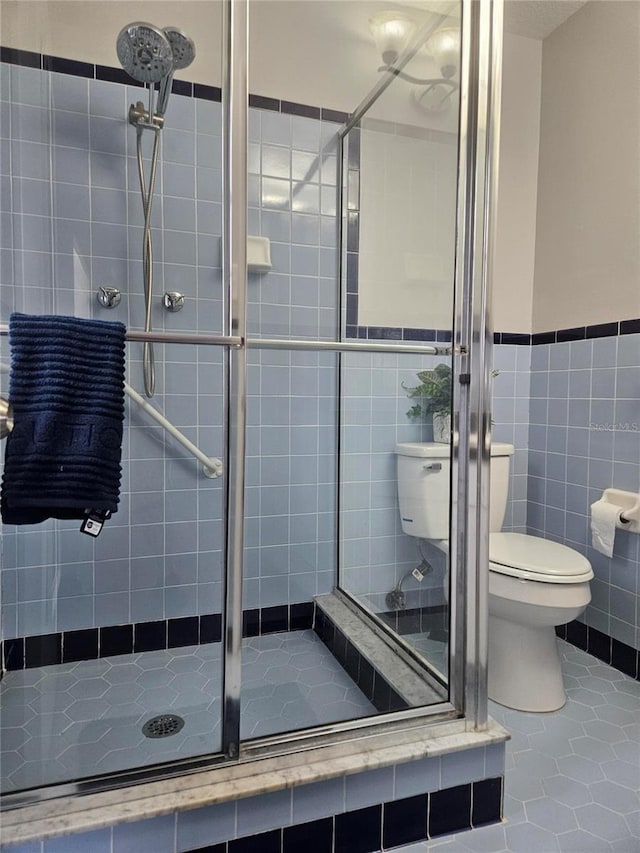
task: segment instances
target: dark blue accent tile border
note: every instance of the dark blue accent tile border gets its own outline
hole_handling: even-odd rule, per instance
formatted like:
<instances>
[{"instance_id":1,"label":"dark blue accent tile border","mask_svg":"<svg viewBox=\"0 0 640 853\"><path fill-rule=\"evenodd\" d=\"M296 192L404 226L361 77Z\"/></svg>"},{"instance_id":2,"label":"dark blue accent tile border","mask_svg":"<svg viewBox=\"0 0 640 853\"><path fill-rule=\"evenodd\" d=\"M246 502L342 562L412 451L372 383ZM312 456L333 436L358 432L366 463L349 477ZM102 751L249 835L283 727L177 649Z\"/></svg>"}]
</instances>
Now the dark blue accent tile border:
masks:
<instances>
[{"instance_id":1,"label":"dark blue accent tile border","mask_svg":"<svg viewBox=\"0 0 640 853\"><path fill-rule=\"evenodd\" d=\"M0 46L0 62L91 79L124 84L130 86L144 87L141 83L130 77L123 69L100 65ZM342 124L348 120L348 113L328 108L296 103L257 95L249 94L249 106L252 107ZM200 83L174 79L172 83L172 92L179 95L217 102L221 102L221 88Z\"/></svg>"},{"instance_id":2,"label":"dark blue accent tile border","mask_svg":"<svg viewBox=\"0 0 640 853\"><path fill-rule=\"evenodd\" d=\"M346 112L335 110L328 108L321 108L321 119L327 121L338 123L346 123L349 118L349 114Z\"/></svg>"},{"instance_id":3,"label":"dark blue accent tile border","mask_svg":"<svg viewBox=\"0 0 640 853\"><path fill-rule=\"evenodd\" d=\"M34 636L25 638L25 668L39 667L43 666L60 664L62 661L62 644L60 634L49 634L47 635Z\"/></svg>"},{"instance_id":4,"label":"dark blue accent tile border","mask_svg":"<svg viewBox=\"0 0 640 853\"><path fill-rule=\"evenodd\" d=\"M204 84L197 83L193 83L193 97L203 100L207 100L220 103L222 100L222 93L221 88Z\"/></svg>"},{"instance_id":5,"label":"dark blue accent tile border","mask_svg":"<svg viewBox=\"0 0 640 853\"><path fill-rule=\"evenodd\" d=\"M316 607L314 630L333 655L364 694L380 713L406 709L410 706L391 686L382 673L375 669L323 610Z\"/></svg>"},{"instance_id":6,"label":"dark blue accent tile border","mask_svg":"<svg viewBox=\"0 0 640 853\"><path fill-rule=\"evenodd\" d=\"M140 623L134 627L134 644L133 651L137 653L151 651L162 650L167 648L167 623L165 620L153 621L155 622Z\"/></svg>"},{"instance_id":7,"label":"dark blue accent tile border","mask_svg":"<svg viewBox=\"0 0 640 853\"><path fill-rule=\"evenodd\" d=\"M418 633L428 634L432 639L444 639L444 635L448 630L448 608L444 605L435 605L416 608L408 608L403 610L382 612L378 614L379 618L396 633L402 636L407 634Z\"/></svg>"},{"instance_id":8,"label":"dark blue accent tile border","mask_svg":"<svg viewBox=\"0 0 640 853\"><path fill-rule=\"evenodd\" d=\"M42 55L38 53L6 47L0 46L0 62L26 67L40 69L42 68Z\"/></svg>"},{"instance_id":9,"label":"dark blue accent tile border","mask_svg":"<svg viewBox=\"0 0 640 853\"><path fill-rule=\"evenodd\" d=\"M222 638L222 614L211 614L200 616L200 627L199 644L221 642Z\"/></svg>"},{"instance_id":10,"label":"dark blue accent tile border","mask_svg":"<svg viewBox=\"0 0 640 853\"><path fill-rule=\"evenodd\" d=\"M640 333L640 319L628 319L619 321L586 326L569 328L536 333L528 336L532 345L571 341ZM511 333L494 333L494 343L519 343L526 344L526 335L515 335ZM524 338L518 341L517 338Z\"/></svg>"},{"instance_id":11,"label":"dark blue accent tile border","mask_svg":"<svg viewBox=\"0 0 640 853\"><path fill-rule=\"evenodd\" d=\"M599 337L605 337L617 335L619 332L619 322L613 322L586 326L586 338L591 339Z\"/></svg>"},{"instance_id":12,"label":"dark blue accent tile border","mask_svg":"<svg viewBox=\"0 0 640 853\"><path fill-rule=\"evenodd\" d=\"M42 70L91 79L95 79L95 65L89 63L57 57L46 55L42 55Z\"/></svg>"},{"instance_id":13,"label":"dark blue accent tile border","mask_svg":"<svg viewBox=\"0 0 640 853\"><path fill-rule=\"evenodd\" d=\"M228 842L228 853L281 853L282 829L278 829L256 835L233 840Z\"/></svg>"},{"instance_id":14,"label":"dark blue accent tile border","mask_svg":"<svg viewBox=\"0 0 640 853\"><path fill-rule=\"evenodd\" d=\"M556 627L556 635L616 669L635 679L640 681L640 651L576 620L567 624Z\"/></svg>"},{"instance_id":15,"label":"dark blue accent tile border","mask_svg":"<svg viewBox=\"0 0 640 853\"><path fill-rule=\"evenodd\" d=\"M126 654L131 654L133 651L134 629L133 623L128 625L106 626L99 629L100 634L99 639L99 657L105 657Z\"/></svg>"},{"instance_id":16,"label":"dark blue accent tile border","mask_svg":"<svg viewBox=\"0 0 640 853\"><path fill-rule=\"evenodd\" d=\"M394 847L420 841L427 837L428 794L424 794L385 803L384 808L383 833L383 849Z\"/></svg>"},{"instance_id":17,"label":"dark blue accent tile border","mask_svg":"<svg viewBox=\"0 0 640 853\"><path fill-rule=\"evenodd\" d=\"M13 639L5 640L3 644L3 663L2 670L11 671L24 669L25 665L25 643L24 638Z\"/></svg>"},{"instance_id":18,"label":"dark blue accent tile border","mask_svg":"<svg viewBox=\"0 0 640 853\"><path fill-rule=\"evenodd\" d=\"M382 829L382 804L343 813L335 816L335 853L373 853L381 849Z\"/></svg>"},{"instance_id":19,"label":"dark blue accent tile border","mask_svg":"<svg viewBox=\"0 0 640 853\"><path fill-rule=\"evenodd\" d=\"M428 829L429 838L461 831L470 828L472 798L471 793L471 785L461 785L456 787L435 792L429 796L430 802Z\"/></svg>"},{"instance_id":20,"label":"dark blue accent tile border","mask_svg":"<svg viewBox=\"0 0 640 853\"><path fill-rule=\"evenodd\" d=\"M174 79L172 82L172 86L171 90L173 94L181 95L188 97L193 97L193 83L186 81Z\"/></svg>"},{"instance_id":21,"label":"dark blue accent tile border","mask_svg":"<svg viewBox=\"0 0 640 853\"><path fill-rule=\"evenodd\" d=\"M98 657L99 641L99 631L96 627L92 629L88 629L65 632L62 647L62 662L66 663L80 661L87 659L95 659Z\"/></svg>"},{"instance_id":22,"label":"dark blue accent tile border","mask_svg":"<svg viewBox=\"0 0 640 853\"><path fill-rule=\"evenodd\" d=\"M640 319L632 319L628 320L620 321L620 335L640 333Z\"/></svg>"},{"instance_id":23,"label":"dark blue accent tile border","mask_svg":"<svg viewBox=\"0 0 640 853\"><path fill-rule=\"evenodd\" d=\"M299 853L303 851L307 853L333 853L334 820L331 817L283 828L283 853Z\"/></svg>"},{"instance_id":24,"label":"dark blue accent tile border","mask_svg":"<svg viewBox=\"0 0 640 853\"><path fill-rule=\"evenodd\" d=\"M500 344L521 345L530 345L532 336L530 334L522 333L517 333L504 332L500 333L494 333L494 343Z\"/></svg>"},{"instance_id":25,"label":"dark blue accent tile border","mask_svg":"<svg viewBox=\"0 0 640 853\"><path fill-rule=\"evenodd\" d=\"M543 332L541 333L533 333L531 337L531 344L535 345L551 343L556 343L556 332Z\"/></svg>"},{"instance_id":26,"label":"dark blue accent tile border","mask_svg":"<svg viewBox=\"0 0 640 853\"><path fill-rule=\"evenodd\" d=\"M209 643L221 642L223 617L217 613L148 622L109 626L10 639L0 642L0 672L18 670L58 663L67 663L98 658ZM315 602L303 602L291 605L282 605L247 611L243 615L243 637L264 635L270 633L313 629L315 614Z\"/></svg>"},{"instance_id":27,"label":"dark blue accent tile border","mask_svg":"<svg viewBox=\"0 0 640 853\"><path fill-rule=\"evenodd\" d=\"M168 620L168 627L167 642L168 648L176 648L194 645L198 645L199 641L199 616L190 616L188 617L174 618Z\"/></svg>"},{"instance_id":28,"label":"dark blue accent tile border","mask_svg":"<svg viewBox=\"0 0 640 853\"><path fill-rule=\"evenodd\" d=\"M472 827L476 827L499 822L501 818L502 786L502 778L492 778L473 783L473 792L471 822Z\"/></svg>"},{"instance_id":29,"label":"dark blue accent tile border","mask_svg":"<svg viewBox=\"0 0 640 853\"><path fill-rule=\"evenodd\" d=\"M280 110L280 101L277 99L253 94L249 94L249 107L279 112Z\"/></svg>"},{"instance_id":30,"label":"dark blue accent tile border","mask_svg":"<svg viewBox=\"0 0 640 853\"><path fill-rule=\"evenodd\" d=\"M298 103L281 100L280 105L281 113L321 120L321 108Z\"/></svg>"},{"instance_id":31,"label":"dark blue accent tile border","mask_svg":"<svg viewBox=\"0 0 640 853\"><path fill-rule=\"evenodd\" d=\"M99 65L95 65L95 79L107 82L119 83L124 85L135 86L139 88L144 88L143 84L130 77L123 69Z\"/></svg>"},{"instance_id":32,"label":"dark blue accent tile border","mask_svg":"<svg viewBox=\"0 0 640 853\"><path fill-rule=\"evenodd\" d=\"M313 821L289 826L188 851L187 853L294 853L376 853L404 844L423 841L438 836L502 821L503 777L496 777L442 790L344 812Z\"/></svg>"},{"instance_id":33,"label":"dark blue accent tile border","mask_svg":"<svg viewBox=\"0 0 640 853\"><path fill-rule=\"evenodd\" d=\"M557 331L556 336L556 342L566 342L585 339L586 337L586 327L577 327Z\"/></svg>"}]
</instances>

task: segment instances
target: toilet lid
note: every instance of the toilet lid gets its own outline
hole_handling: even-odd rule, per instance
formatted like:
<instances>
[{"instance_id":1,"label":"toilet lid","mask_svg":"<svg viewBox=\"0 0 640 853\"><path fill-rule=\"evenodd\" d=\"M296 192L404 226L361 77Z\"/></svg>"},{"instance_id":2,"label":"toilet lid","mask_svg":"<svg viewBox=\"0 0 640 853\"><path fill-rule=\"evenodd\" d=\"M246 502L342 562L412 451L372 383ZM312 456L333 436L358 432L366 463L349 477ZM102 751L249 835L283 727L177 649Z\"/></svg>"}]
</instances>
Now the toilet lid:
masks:
<instances>
[{"instance_id":1,"label":"toilet lid","mask_svg":"<svg viewBox=\"0 0 640 853\"><path fill-rule=\"evenodd\" d=\"M578 582L591 579L593 574L589 561L577 551L564 545L535 536L517 533L492 533L490 537L490 552L489 556L492 570L517 577L534 579L545 582Z\"/></svg>"}]
</instances>

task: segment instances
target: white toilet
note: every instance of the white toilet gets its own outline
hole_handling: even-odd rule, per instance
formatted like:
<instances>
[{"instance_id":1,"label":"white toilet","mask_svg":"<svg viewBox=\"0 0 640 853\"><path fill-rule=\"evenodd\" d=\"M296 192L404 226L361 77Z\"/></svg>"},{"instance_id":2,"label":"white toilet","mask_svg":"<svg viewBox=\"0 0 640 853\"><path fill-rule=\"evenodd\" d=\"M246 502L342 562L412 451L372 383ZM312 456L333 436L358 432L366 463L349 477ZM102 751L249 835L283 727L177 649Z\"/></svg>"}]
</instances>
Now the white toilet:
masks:
<instances>
[{"instance_id":1,"label":"white toilet","mask_svg":"<svg viewBox=\"0 0 640 853\"><path fill-rule=\"evenodd\" d=\"M510 459L514 451L513 445L498 443L491 447L489 578L489 641L488 690L490 698L503 705L522 711L543 712L557 710L566 702L554 626L574 620L585 609L591 598L589 582L593 576L591 565L585 557L569 547L538 537L517 533L500 533L507 504ZM446 443L400 443L396 445L400 512L403 530L409 535L441 542L448 549L449 527L450 449Z\"/></svg>"}]
</instances>

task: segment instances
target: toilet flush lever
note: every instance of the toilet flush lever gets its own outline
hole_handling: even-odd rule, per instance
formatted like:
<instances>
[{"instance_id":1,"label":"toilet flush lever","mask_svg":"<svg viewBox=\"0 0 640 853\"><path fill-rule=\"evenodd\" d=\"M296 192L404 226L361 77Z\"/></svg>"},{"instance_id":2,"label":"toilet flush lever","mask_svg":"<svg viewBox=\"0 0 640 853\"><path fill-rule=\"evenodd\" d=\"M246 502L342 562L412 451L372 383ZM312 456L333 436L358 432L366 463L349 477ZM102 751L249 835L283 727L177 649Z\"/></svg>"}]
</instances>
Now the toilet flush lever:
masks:
<instances>
[{"instance_id":1,"label":"toilet flush lever","mask_svg":"<svg viewBox=\"0 0 640 853\"><path fill-rule=\"evenodd\" d=\"M423 465L423 470L438 471L442 470L442 463L436 462L432 462L434 463L428 463Z\"/></svg>"}]
</instances>

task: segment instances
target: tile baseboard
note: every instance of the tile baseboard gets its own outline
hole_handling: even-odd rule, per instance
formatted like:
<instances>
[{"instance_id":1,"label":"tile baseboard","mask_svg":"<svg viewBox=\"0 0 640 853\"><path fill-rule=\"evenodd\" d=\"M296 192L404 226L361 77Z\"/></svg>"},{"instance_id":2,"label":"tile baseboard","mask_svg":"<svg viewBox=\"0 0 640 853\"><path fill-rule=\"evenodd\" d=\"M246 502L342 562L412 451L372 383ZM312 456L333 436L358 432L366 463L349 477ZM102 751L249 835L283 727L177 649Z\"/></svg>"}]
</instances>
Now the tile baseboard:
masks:
<instances>
[{"instance_id":1,"label":"tile baseboard","mask_svg":"<svg viewBox=\"0 0 640 853\"><path fill-rule=\"evenodd\" d=\"M575 620L567 624L556 627L556 635L614 668L635 679L640 681L640 651L581 622Z\"/></svg>"},{"instance_id":2,"label":"tile baseboard","mask_svg":"<svg viewBox=\"0 0 640 853\"><path fill-rule=\"evenodd\" d=\"M108 626L7 639L0 643L0 661L2 673L36 667L89 660L120 655L177 648L183 646L222 642L223 614L216 613L147 622ZM315 608L314 601L248 610L243 612L243 637L247 638L274 633L310 629L314 626Z\"/></svg>"},{"instance_id":3,"label":"tile baseboard","mask_svg":"<svg viewBox=\"0 0 640 853\"><path fill-rule=\"evenodd\" d=\"M373 853L402 845L440 837L502 821L504 778L500 776L492 778L344 812L314 821L296 824L191 850L187 853L289 853L298 853L303 849L308 853Z\"/></svg>"}]
</instances>

